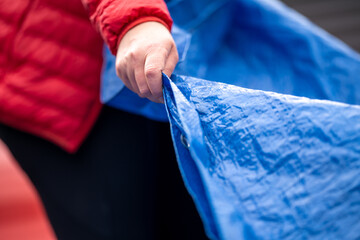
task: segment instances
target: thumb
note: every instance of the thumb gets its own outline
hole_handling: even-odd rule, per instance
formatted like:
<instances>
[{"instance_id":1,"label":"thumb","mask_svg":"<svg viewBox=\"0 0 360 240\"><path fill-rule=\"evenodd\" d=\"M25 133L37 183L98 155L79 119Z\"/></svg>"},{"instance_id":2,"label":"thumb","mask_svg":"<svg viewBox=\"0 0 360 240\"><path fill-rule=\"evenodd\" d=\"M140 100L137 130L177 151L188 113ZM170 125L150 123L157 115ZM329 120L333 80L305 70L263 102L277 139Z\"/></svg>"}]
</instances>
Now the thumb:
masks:
<instances>
[{"instance_id":1,"label":"thumb","mask_svg":"<svg viewBox=\"0 0 360 240\"><path fill-rule=\"evenodd\" d=\"M149 88L151 92L152 98L158 99L162 98L162 71L164 70L167 58L168 58L168 51L164 48L157 48L150 52L147 56L145 61L144 70L146 80Z\"/></svg>"}]
</instances>

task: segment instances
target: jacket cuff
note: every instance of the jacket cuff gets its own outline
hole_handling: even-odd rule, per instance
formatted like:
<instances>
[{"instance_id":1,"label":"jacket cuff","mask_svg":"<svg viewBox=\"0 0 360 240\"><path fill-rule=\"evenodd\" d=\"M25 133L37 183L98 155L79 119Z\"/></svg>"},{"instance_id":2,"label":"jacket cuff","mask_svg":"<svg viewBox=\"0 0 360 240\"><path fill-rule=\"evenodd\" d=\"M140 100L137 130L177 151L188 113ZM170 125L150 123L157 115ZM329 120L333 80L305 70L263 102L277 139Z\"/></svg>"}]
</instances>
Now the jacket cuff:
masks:
<instances>
[{"instance_id":1,"label":"jacket cuff","mask_svg":"<svg viewBox=\"0 0 360 240\"><path fill-rule=\"evenodd\" d=\"M170 30L173 22L171 18L164 0L150 0L146 1L138 0L103 0L96 6L89 6L92 4L88 4L89 10L94 11L90 18L99 31L106 43L109 47L112 54L116 54L119 42L129 29L141 23L148 21L154 21L162 23Z\"/></svg>"}]
</instances>

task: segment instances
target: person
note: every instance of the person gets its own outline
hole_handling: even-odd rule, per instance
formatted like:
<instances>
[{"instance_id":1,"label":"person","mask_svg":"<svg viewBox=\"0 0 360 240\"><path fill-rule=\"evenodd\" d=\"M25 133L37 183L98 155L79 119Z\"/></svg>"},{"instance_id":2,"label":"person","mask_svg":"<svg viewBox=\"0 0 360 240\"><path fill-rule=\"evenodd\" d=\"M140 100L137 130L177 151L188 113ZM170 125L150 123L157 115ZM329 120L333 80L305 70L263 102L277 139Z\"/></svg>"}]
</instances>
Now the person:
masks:
<instances>
[{"instance_id":1,"label":"person","mask_svg":"<svg viewBox=\"0 0 360 240\"><path fill-rule=\"evenodd\" d=\"M170 75L174 69L178 60L177 50L170 33L172 20L163 0L84 0L80 1L66 0L62 1L40 0L35 1L3 0L0 4L0 22L2 30L0 36L0 137L7 145L38 191L56 235L60 239L200 239L205 238L200 219L190 198L183 186L177 168L167 125L104 106L99 101L99 95L103 42L105 42L116 57L116 69L119 76L128 88L140 96L155 102L163 102L161 72Z\"/></svg>"}]
</instances>

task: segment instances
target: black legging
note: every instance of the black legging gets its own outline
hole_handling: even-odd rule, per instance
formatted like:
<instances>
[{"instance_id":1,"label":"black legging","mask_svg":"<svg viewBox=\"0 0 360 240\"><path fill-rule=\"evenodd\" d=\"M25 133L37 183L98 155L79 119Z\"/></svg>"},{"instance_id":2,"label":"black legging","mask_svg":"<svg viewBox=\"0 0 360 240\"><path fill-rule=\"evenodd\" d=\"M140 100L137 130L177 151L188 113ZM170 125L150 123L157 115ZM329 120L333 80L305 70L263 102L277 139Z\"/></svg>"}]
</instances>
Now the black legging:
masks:
<instances>
[{"instance_id":1,"label":"black legging","mask_svg":"<svg viewBox=\"0 0 360 240\"><path fill-rule=\"evenodd\" d=\"M168 124L154 122L141 117L116 110L108 107L104 107L97 123L84 143L76 154L69 154L51 143L42 139L0 124L0 137L8 146L14 156L28 175L38 191L40 195L54 230L59 239L205 239L202 224L191 199L184 187L178 170L170 136Z\"/></svg>"}]
</instances>

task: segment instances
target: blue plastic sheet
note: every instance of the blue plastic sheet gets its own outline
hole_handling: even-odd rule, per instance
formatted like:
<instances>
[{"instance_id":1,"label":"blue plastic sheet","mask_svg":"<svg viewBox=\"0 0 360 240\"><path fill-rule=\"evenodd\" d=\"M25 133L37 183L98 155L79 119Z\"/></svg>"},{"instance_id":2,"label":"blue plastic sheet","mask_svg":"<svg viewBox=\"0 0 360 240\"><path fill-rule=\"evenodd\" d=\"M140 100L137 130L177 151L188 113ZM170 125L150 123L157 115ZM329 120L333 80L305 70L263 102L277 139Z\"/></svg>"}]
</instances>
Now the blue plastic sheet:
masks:
<instances>
[{"instance_id":1,"label":"blue plastic sheet","mask_svg":"<svg viewBox=\"0 0 360 240\"><path fill-rule=\"evenodd\" d=\"M360 106L351 105L322 100L317 100L237 87L231 85L187 77L173 76L173 82L164 75L164 92L171 125L173 139L179 163L187 188L193 197L201 215L209 237L213 239L360 239Z\"/></svg>"},{"instance_id":2,"label":"blue plastic sheet","mask_svg":"<svg viewBox=\"0 0 360 240\"><path fill-rule=\"evenodd\" d=\"M179 164L185 183L197 206L209 237L215 239L360 239L360 101L360 55L347 46L278 1L246 0L174 0L167 3L175 24L172 32L180 55L180 60L171 79L164 76L164 93L166 105L153 103L139 97L127 89L116 76L114 66L115 58L106 50L102 89L102 101L114 107L160 121L170 120L173 138Z\"/></svg>"}]
</instances>

